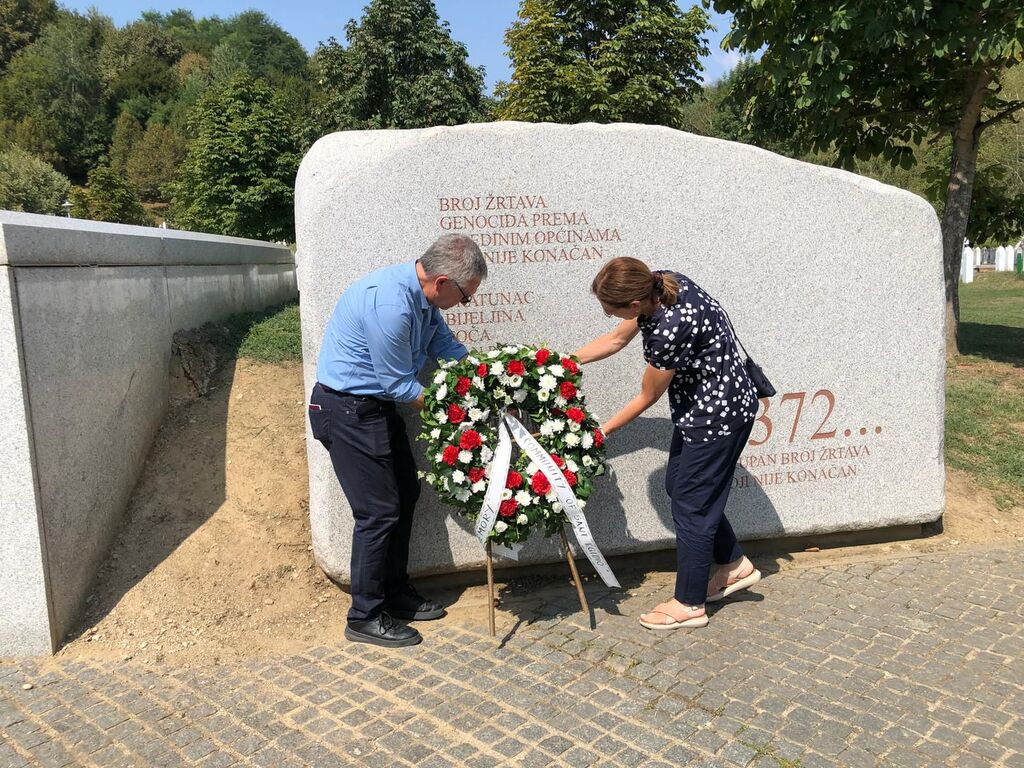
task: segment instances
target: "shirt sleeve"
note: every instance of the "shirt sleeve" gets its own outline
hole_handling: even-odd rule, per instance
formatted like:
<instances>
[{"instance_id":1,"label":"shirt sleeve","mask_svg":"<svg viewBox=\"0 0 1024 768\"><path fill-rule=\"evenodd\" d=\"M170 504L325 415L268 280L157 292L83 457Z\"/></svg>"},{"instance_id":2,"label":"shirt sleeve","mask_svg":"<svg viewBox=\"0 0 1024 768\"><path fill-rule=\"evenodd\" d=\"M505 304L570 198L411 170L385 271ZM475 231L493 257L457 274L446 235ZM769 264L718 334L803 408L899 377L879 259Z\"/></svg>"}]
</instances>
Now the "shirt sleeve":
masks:
<instances>
[{"instance_id":1,"label":"shirt sleeve","mask_svg":"<svg viewBox=\"0 0 1024 768\"><path fill-rule=\"evenodd\" d=\"M460 359L468 354L467 348L461 343L457 341L446 322L442 318L428 346L428 355L434 359Z\"/></svg>"},{"instance_id":2,"label":"shirt sleeve","mask_svg":"<svg viewBox=\"0 0 1024 768\"><path fill-rule=\"evenodd\" d=\"M418 397L424 389L416 379L411 342L411 318L406 308L391 304L383 304L375 306L365 323L365 336L374 372L383 390L388 397L398 402L411 402Z\"/></svg>"},{"instance_id":3,"label":"shirt sleeve","mask_svg":"<svg viewBox=\"0 0 1024 768\"><path fill-rule=\"evenodd\" d=\"M652 366L661 370L672 370L684 367L689 359L697 333L696 319L671 312L667 314L645 341L644 346L644 359Z\"/></svg>"}]
</instances>

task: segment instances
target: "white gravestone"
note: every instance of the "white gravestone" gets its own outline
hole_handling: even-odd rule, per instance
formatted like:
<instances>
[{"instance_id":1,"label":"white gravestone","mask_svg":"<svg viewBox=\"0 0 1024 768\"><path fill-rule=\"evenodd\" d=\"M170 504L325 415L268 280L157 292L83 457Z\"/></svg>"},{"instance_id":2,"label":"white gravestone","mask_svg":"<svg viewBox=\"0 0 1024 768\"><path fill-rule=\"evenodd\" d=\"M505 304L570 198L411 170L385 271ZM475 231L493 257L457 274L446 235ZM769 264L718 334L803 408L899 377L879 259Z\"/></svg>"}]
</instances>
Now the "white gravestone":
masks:
<instances>
[{"instance_id":1,"label":"white gravestone","mask_svg":"<svg viewBox=\"0 0 1024 768\"><path fill-rule=\"evenodd\" d=\"M355 280L375 268L415 259L441 233L471 234L484 250L491 272L470 306L450 309L446 316L457 337L471 347L488 348L502 341L544 343L566 353L615 326L589 292L590 280L610 258L628 255L683 272L725 304L742 339L774 381L779 394L764 402L734 480L728 513L741 539L830 532L932 522L943 512L944 300L940 231L932 206L915 195L856 175L790 160L760 149L652 126L495 123L444 128L335 133L319 140L302 162L297 181L296 220L306 390L311 390L324 327L340 294ZM664 400L608 441L610 470L585 509L596 541L607 556L674 547L674 531L663 479L672 427ZM310 437L307 424L313 545L318 562L335 580L348 580L352 520L325 450ZM484 553L467 522L456 519L425 484L413 531L411 570L418 574L480 567ZM584 389L590 409L603 421L637 393L644 366L639 339L616 356L585 367ZM558 560L558 549L538 534L520 553L520 563ZM416 415L407 413L410 434L419 432Z\"/></svg>"},{"instance_id":2,"label":"white gravestone","mask_svg":"<svg viewBox=\"0 0 1024 768\"><path fill-rule=\"evenodd\" d=\"M974 259L973 252L970 248L965 247L962 254L961 273L961 281L968 284L973 282L974 274Z\"/></svg>"}]
</instances>

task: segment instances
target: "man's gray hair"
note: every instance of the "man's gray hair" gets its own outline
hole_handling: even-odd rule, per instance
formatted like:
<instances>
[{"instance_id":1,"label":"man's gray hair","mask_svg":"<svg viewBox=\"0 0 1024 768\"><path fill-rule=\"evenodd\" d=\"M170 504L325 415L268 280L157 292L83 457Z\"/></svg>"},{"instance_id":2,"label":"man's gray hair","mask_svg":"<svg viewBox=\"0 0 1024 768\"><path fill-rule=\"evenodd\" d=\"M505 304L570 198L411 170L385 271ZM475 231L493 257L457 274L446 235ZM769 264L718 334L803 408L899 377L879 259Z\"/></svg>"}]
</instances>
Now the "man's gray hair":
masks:
<instances>
[{"instance_id":1,"label":"man's gray hair","mask_svg":"<svg viewBox=\"0 0 1024 768\"><path fill-rule=\"evenodd\" d=\"M431 276L445 275L456 281L459 285L465 285L476 279L483 280L487 275L487 264L479 247L470 237L464 235L446 234L437 239L420 258L420 262L426 275Z\"/></svg>"}]
</instances>

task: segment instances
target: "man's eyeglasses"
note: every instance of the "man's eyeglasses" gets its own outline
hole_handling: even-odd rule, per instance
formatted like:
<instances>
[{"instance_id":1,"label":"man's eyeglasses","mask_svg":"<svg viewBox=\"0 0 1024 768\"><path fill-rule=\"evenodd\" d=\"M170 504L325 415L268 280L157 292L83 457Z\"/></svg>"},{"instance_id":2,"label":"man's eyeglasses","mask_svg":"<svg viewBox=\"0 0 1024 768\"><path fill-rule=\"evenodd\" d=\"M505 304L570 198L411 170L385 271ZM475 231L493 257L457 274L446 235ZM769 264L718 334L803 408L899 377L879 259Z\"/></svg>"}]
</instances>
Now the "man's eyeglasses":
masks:
<instances>
[{"instance_id":1,"label":"man's eyeglasses","mask_svg":"<svg viewBox=\"0 0 1024 768\"><path fill-rule=\"evenodd\" d=\"M459 303L464 306L469 305L472 301L471 297L467 295L456 280L449 278L456 286L462 296L462 298Z\"/></svg>"}]
</instances>

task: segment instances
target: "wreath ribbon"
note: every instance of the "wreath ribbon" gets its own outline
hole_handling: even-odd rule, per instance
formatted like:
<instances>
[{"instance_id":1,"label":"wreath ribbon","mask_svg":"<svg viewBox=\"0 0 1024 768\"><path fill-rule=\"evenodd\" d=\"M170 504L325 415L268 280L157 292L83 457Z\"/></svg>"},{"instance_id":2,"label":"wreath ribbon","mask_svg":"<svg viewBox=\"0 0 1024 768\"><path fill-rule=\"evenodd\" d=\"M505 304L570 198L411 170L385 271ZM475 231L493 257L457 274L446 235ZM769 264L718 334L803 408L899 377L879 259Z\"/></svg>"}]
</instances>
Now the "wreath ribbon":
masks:
<instances>
[{"instance_id":1,"label":"wreath ribbon","mask_svg":"<svg viewBox=\"0 0 1024 768\"><path fill-rule=\"evenodd\" d=\"M481 510L477 518L475 533L481 543L485 543L496 521L511 460L513 439L538 467L548 480L570 521L577 542L592 564L606 586L620 588L618 581L594 540L582 510L575 495L562 472L550 455L533 437L517 418L503 411L500 416L498 427L498 444L492 461L489 481Z\"/></svg>"}]
</instances>

